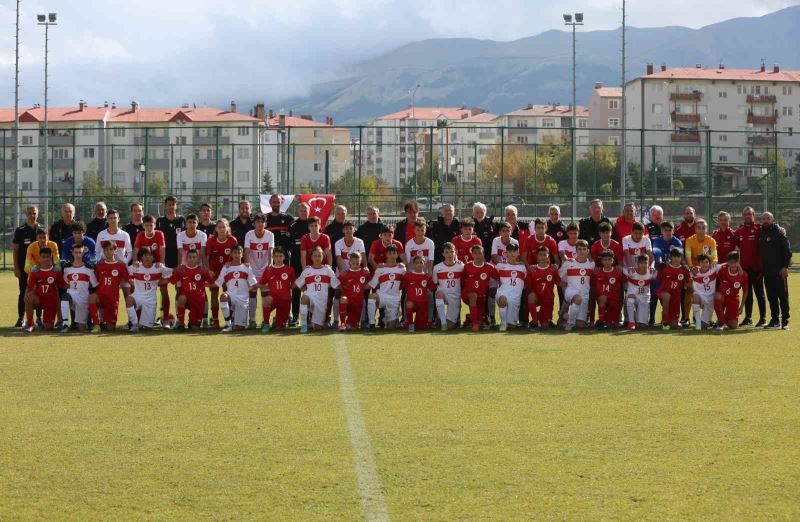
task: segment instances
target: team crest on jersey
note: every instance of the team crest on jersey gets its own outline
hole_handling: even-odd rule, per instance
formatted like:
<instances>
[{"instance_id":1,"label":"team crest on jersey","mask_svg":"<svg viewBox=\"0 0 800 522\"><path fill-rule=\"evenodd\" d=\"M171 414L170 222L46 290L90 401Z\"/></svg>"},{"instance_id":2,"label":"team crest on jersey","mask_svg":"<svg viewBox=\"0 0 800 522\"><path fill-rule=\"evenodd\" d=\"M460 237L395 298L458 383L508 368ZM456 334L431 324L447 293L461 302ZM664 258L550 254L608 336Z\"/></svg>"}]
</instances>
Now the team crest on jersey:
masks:
<instances>
[{"instance_id":1,"label":"team crest on jersey","mask_svg":"<svg viewBox=\"0 0 800 522\"><path fill-rule=\"evenodd\" d=\"M288 278L288 274L284 272L284 273L281 274L281 279L283 280L287 280Z\"/></svg>"},{"instance_id":2,"label":"team crest on jersey","mask_svg":"<svg viewBox=\"0 0 800 522\"><path fill-rule=\"evenodd\" d=\"M424 280L421 282L421 286L423 287L427 287L427 282L428 281Z\"/></svg>"},{"instance_id":3,"label":"team crest on jersey","mask_svg":"<svg viewBox=\"0 0 800 522\"><path fill-rule=\"evenodd\" d=\"M638 282L638 286L642 287L645 286L645 281L643 280L639 280Z\"/></svg>"},{"instance_id":4,"label":"team crest on jersey","mask_svg":"<svg viewBox=\"0 0 800 522\"><path fill-rule=\"evenodd\" d=\"M704 254L708 254L709 250L709 247L707 245L703 245L702 249Z\"/></svg>"},{"instance_id":5,"label":"team crest on jersey","mask_svg":"<svg viewBox=\"0 0 800 522\"><path fill-rule=\"evenodd\" d=\"M389 276L389 280L393 280L392 281L396 279L396 274L392 273L390 273Z\"/></svg>"},{"instance_id":6,"label":"team crest on jersey","mask_svg":"<svg viewBox=\"0 0 800 522\"><path fill-rule=\"evenodd\" d=\"M517 273L516 271L512 271L510 275L511 275L511 278L515 278L517 277Z\"/></svg>"},{"instance_id":7,"label":"team crest on jersey","mask_svg":"<svg viewBox=\"0 0 800 522\"><path fill-rule=\"evenodd\" d=\"M609 281L611 284L615 284L616 282L616 278L613 277L609 279Z\"/></svg>"},{"instance_id":8,"label":"team crest on jersey","mask_svg":"<svg viewBox=\"0 0 800 522\"><path fill-rule=\"evenodd\" d=\"M364 284L366 280L366 278L362 276L362 277L359 278L360 283Z\"/></svg>"},{"instance_id":9,"label":"team crest on jersey","mask_svg":"<svg viewBox=\"0 0 800 522\"><path fill-rule=\"evenodd\" d=\"M231 249L230 248L226 248L224 251L225 256L226 255L230 255L231 251Z\"/></svg>"},{"instance_id":10,"label":"team crest on jersey","mask_svg":"<svg viewBox=\"0 0 800 522\"><path fill-rule=\"evenodd\" d=\"M734 282L733 286L735 289L739 289L741 285L740 284L738 281L736 282Z\"/></svg>"},{"instance_id":11,"label":"team crest on jersey","mask_svg":"<svg viewBox=\"0 0 800 522\"><path fill-rule=\"evenodd\" d=\"M449 279L453 279L454 277L454 273L452 272L448 272L447 274L447 278Z\"/></svg>"},{"instance_id":12,"label":"team crest on jersey","mask_svg":"<svg viewBox=\"0 0 800 522\"><path fill-rule=\"evenodd\" d=\"M52 284L54 282L54 278L52 277L48 277L47 279L47 283L50 284Z\"/></svg>"},{"instance_id":13,"label":"team crest on jersey","mask_svg":"<svg viewBox=\"0 0 800 522\"><path fill-rule=\"evenodd\" d=\"M73 273L72 275L71 273L71 278L73 281L77 281L79 279L79 275L77 273Z\"/></svg>"},{"instance_id":14,"label":"team crest on jersey","mask_svg":"<svg viewBox=\"0 0 800 522\"><path fill-rule=\"evenodd\" d=\"M119 275L119 274L118 270L115 269L111 271L111 275L115 277Z\"/></svg>"},{"instance_id":15,"label":"team crest on jersey","mask_svg":"<svg viewBox=\"0 0 800 522\"><path fill-rule=\"evenodd\" d=\"M258 243L256 246L256 250L263 250L263 245L262 243Z\"/></svg>"},{"instance_id":16,"label":"team crest on jersey","mask_svg":"<svg viewBox=\"0 0 800 522\"><path fill-rule=\"evenodd\" d=\"M685 280L684 279L684 274L679 274L678 276L678 280L681 281Z\"/></svg>"},{"instance_id":17,"label":"team crest on jersey","mask_svg":"<svg viewBox=\"0 0 800 522\"><path fill-rule=\"evenodd\" d=\"M546 276L546 280L549 282L551 282L553 279L552 275L549 274Z\"/></svg>"},{"instance_id":18,"label":"team crest on jersey","mask_svg":"<svg viewBox=\"0 0 800 522\"><path fill-rule=\"evenodd\" d=\"M320 282L322 278L321 277L320 275L315 275L314 280L316 282Z\"/></svg>"},{"instance_id":19,"label":"team crest on jersey","mask_svg":"<svg viewBox=\"0 0 800 522\"><path fill-rule=\"evenodd\" d=\"M194 275L194 277L195 281L200 281L202 277L200 273Z\"/></svg>"},{"instance_id":20,"label":"team crest on jersey","mask_svg":"<svg viewBox=\"0 0 800 522\"><path fill-rule=\"evenodd\" d=\"M233 273L233 277L235 278L239 278L240 277L240 273L241 272L237 271Z\"/></svg>"},{"instance_id":21,"label":"team crest on jersey","mask_svg":"<svg viewBox=\"0 0 800 522\"><path fill-rule=\"evenodd\" d=\"M158 245L154 243L155 244L152 244L150 248L155 251L157 249Z\"/></svg>"},{"instance_id":22,"label":"team crest on jersey","mask_svg":"<svg viewBox=\"0 0 800 522\"><path fill-rule=\"evenodd\" d=\"M486 280L487 278L487 274L485 273L481 273L480 275L480 279L482 280Z\"/></svg>"},{"instance_id":23,"label":"team crest on jersey","mask_svg":"<svg viewBox=\"0 0 800 522\"><path fill-rule=\"evenodd\" d=\"M580 269L579 273L581 276L585 276L586 274L586 270L584 269Z\"/></svg>"},{"instance_id":24,"label":"team crest on jersey","mask_svg":"<svg viewBox=\"0 0 800 522\"><path fill-rule=\"evenodd\" d=\"M146 273L146 274L143 275L143 279L146 281L149 281L151 279L151 275Z\"/></svg>"},{"instance_id":25,"label":"team crest on jersey","mask_svg":"<svg viewBox=\"0 0 800 522\"><path fill-rule=\"evenodd\" d=\"M703 277L703 283L708 283L710 280L711 279L707 276Z\"/></svg>"},{"instance_id":26,"label":"team crest on jersey","mask_svg":"<svg viewBox=\"0 0 800 522\"><path fill-rule=\"evenodd\" d=\"M557 232L557 237L563 237L563 233L560 231Z\"/></svg>"}]
</instances>

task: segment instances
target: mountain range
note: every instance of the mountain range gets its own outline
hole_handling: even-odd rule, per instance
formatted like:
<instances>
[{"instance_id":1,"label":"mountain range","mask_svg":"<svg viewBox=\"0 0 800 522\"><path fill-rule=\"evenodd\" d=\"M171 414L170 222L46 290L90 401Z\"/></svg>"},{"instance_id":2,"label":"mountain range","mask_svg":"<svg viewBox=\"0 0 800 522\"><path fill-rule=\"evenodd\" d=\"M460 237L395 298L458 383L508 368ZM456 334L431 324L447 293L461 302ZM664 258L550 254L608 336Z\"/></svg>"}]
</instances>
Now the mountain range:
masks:
<instances>
[{"instance_id":1,"label":"mountain range","mask_svg":"<svg viewBox=\"0 0 800 522\"><path fill-rule=\"evenodd\" d=\"M380 115L403 109L411 103L410 88L420 84L415 100L416 106L458 106L481 107L496 113L508 112L532 103L571 103L572 35L568 31L551 30L537 35L507 42L475 39L431 39L410 43L347 68L338 79L314 85L308 97L284 100L278 105L299 113L312 115L319 120L331 115L340 125L366 122ZM775 62L785 69L800 69L800 6L793 6L761 17L732 19L697 29L675 26L652 28L627 27L628 79L643 75L647 62L671 67L701 65L715 68L721 63L730 68L758 68L763 58L769 68ZM577 88L578 104L586 104L596 81L609 86L620 85L622 30L577 31Z\"/></svg>"}]
</instances>

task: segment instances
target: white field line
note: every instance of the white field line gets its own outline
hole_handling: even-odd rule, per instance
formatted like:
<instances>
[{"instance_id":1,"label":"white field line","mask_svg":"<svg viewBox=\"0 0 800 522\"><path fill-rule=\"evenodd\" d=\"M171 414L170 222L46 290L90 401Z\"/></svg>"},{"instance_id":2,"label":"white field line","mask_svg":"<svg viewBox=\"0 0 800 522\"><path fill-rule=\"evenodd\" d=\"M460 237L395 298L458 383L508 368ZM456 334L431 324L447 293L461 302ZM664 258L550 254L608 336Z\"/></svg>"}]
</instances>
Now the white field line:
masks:
<instances>
[{"instance_id":1,"label":"white field line","mask_svg":"<svg viewBox=\"0 0 800 522\"><path fill-rule=\"evenodd\" d=\"M364 421L359 400L357 396L350 359L344 334L334 335L333 343L339 372L340 388L341 397L344 404L354 460L354 464L358 490L365 519L369 521L383 521L388 522L390 520L386 504Z\"/></svg>"}]
</instances>

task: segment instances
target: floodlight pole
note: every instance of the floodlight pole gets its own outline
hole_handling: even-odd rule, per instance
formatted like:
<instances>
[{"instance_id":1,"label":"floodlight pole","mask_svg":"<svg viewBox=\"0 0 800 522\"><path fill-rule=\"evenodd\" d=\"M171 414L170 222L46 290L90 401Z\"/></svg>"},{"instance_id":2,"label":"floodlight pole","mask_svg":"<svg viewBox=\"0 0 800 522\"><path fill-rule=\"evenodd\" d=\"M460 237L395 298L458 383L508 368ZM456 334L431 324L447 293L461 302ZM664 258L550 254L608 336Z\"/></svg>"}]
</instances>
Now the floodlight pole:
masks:
<instances>
[{"instance_id":1,"label":"floodlight pole","mask_svg":"<svg viewBox=\"0 0 800 522\"><path fill-rule=\"evenodd\" d=\"M571 153L572 175L571 214L573 221L577 215L577 150L576 145L578 124L577 123L577 105L576 82L576 29L578 25L583 25L583 13L575 13L573 20L573 15L567 14L563 15L565 25L572 27L572 118Z\"/></svg>"},{"instance_id":2,"label":"floodlight pole","mask_svg":"<svg viewBox=\"0 0 800 522\"><path fill-rule=\"evenodd\" d=\"M52 25L57 25L56 18L56 13L49 13L47 16L43 15L37 15L38 25L45 26L45 51L44 74L44 132L43 139L45 168L43 177L40 177L39 191L43 196L43 214L49 220L49 202L47 196L47 180L49 164L48 135L48 64L49 42L49 27Z\"/></svg>"}]
</instances>

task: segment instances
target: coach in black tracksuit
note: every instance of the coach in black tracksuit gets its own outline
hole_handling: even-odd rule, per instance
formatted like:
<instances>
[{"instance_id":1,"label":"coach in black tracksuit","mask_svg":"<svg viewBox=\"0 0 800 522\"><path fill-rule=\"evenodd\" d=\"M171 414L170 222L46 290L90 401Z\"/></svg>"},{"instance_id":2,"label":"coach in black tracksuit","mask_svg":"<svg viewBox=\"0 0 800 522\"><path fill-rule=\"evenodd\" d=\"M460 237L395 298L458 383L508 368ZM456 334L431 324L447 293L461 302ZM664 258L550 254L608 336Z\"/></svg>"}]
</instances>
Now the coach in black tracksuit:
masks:
<instances>
[{"instance_id":1,"label":"coach in black tracksuit","mask_svg":"<svg viewBox=\"0 0 800 522\"><path fill-rule=\"evenodd\" d=\"M786 231L775 223L773 215L767 211L762 218L762 225L759 238L759 249L761 257L763 277L772 320L764 328L781 328L788 329L788 323L790 315L789 311L788 288L787 284L788 276L788 269L791 265L792 253Z\"/></svg>"}]
</instances>

